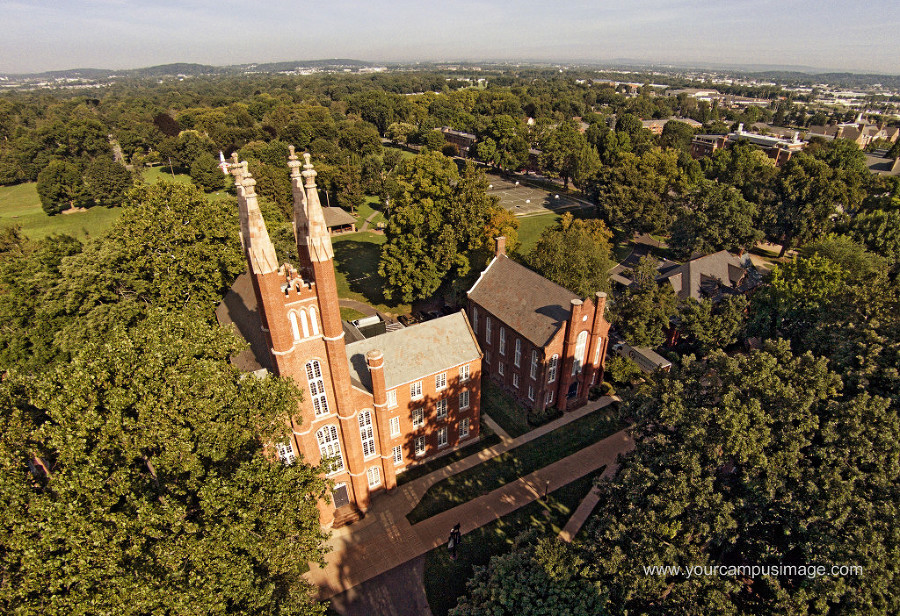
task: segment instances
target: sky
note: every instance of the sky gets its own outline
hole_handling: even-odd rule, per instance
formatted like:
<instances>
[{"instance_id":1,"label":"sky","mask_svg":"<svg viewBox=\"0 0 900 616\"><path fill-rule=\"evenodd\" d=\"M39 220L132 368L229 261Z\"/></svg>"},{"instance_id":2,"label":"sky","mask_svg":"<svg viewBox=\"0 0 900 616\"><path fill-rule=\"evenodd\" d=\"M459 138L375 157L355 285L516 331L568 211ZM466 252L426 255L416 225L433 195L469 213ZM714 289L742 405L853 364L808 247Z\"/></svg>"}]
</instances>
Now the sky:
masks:
<instances>
[{"instance_id":1,"label":"sky","mask_svg":"<svg viewBox=\"0 0 900 616\"><path fill-rule=\"evenodd\" d=\"M377 62L510 60L515 61L602 62L626 58L649 63L791 65L837 70L900 74L900 0L596 0L592 2L573 0L444 0L439 2L400 0L320 0L244 0L0 0L4 31L0 41L0 72L17 73L77 68L126 69L178 62L224 65L262 62L347 58Z\"/></svg>"}]
</instances>

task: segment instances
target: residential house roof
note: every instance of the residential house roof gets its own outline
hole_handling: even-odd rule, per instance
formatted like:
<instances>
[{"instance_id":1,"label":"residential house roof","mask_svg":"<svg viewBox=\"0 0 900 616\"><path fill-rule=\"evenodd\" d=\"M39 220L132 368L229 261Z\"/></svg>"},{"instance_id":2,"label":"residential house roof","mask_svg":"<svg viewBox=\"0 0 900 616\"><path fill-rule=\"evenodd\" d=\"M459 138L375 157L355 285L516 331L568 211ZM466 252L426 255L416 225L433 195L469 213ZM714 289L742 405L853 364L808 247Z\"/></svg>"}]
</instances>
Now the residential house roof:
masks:
<instances>
[{"instance_id":1,"label":"residential house roof","mask_svg":"<svg viewBox=\"0 0 900 616\"><path fill-rule=\"evenodd\" d=\"M517 263L502 253L492 261L468 293L470 299L501 320L537 347L545 346L570 317L572 299L581 299L574 293Z\"/></svg>"},{"instance_id":2,"label":"residential house roof","mask_svg":"<svg viewBox=\"0 0 900 616\"><path fill-rule=\"evenodd\" d=\"M355 224L357 219L340 207L322 207L322 210L327 228L330 228Z\"/></svg>"},{"instance_id":3,"label":"residential house roof","mask_svg":"<svg viewBox=\"0 0 900 616\"><path fill-rule=\"evenodd\" d=\"M692 259L682 264L665 263L660 267L657 282L668 281L679 298L684 299L691 297L698 300L704 297L718 298L722 294L724 288L734 292L746 290L745 286L751 284L758 276L748 276L751 272L756 273L748 258L743 260L725 250L712 254Z\"/></svg>"}]
</instances>

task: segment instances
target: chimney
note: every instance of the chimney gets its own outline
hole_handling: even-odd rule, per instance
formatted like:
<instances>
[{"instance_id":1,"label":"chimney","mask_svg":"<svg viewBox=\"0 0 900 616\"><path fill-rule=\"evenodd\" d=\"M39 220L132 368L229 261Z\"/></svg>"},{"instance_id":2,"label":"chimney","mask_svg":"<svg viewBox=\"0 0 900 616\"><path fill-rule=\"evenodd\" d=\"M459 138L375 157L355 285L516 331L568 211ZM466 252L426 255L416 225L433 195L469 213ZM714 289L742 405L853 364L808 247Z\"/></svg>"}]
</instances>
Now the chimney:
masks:
<instances>
[{"instance_id":1,"label":"chimney","mask_svg":"<svg viewBox=\"0 0 900 616\"><path fill-rule=\"evenodd\" d=\"M598 316L597 320L605 318L605 307L607 298L607 294L605 292L601 292L597 291L595 295L596 299L596 315Z\"/></svg>"},{"instance_id":2,"label":"chimney","mask_svg":"<svg viewBox=\"0 0 900 616\"><path fill-rule=\"evenodd\" d=\"M495 239L495 257L499 257L501 255L505 255L506 245L506 240L505 236L500 236Z\"/></svg>"},{"instance_id":3,"label":"chimney","mask_svg":"<svg viewBox=\"0 0 900 616\"><path fill-rule=\"evenodd\" d=\"M378 350L371 350L366 353L366 362L371 375L373 396L376 407L383 407L386 403L386 382L383 368L384 360L382 352Z\"/></svg>"}]
</instances>

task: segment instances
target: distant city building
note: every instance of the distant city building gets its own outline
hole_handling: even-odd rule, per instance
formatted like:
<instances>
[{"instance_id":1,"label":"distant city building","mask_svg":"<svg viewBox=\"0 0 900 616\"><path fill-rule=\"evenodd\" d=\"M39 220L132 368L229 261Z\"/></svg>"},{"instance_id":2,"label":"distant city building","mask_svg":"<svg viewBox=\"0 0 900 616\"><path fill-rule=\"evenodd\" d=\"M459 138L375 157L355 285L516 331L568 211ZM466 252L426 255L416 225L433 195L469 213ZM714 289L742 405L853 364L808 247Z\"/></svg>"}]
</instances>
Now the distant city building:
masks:
<instances>
[{"instance_id":1,"label":"distant city building","mask_svg":"<svg viewBox=\"0 0 900 616\"><path fill-rule=\"evenodd\" d=\"M789 159L795 153L800 151L807 145L806 141L801 140L797 131L788 139L777 136L765 135L744 131L743 124L739 124L737 131L724 135L696 135L692 140L691 153L694 158L701 158L710 155L718 149L732 145L740 141L745 141L761 148L769 157L774 159L776 165L780 166Z\"/></svg>"},{"instance_id":2,"label":"distant city building","mask_svg":"<svg viewBox=\"0 0 900 616\"><path fill-rule=\"evenodd\" d=\"M477 136L470 133L455 130L449 127L442 127L439 129L446 141L456 146L461 156L467 157L470 149L474 145L477 140Z\"/></svg>"}]
</instances>

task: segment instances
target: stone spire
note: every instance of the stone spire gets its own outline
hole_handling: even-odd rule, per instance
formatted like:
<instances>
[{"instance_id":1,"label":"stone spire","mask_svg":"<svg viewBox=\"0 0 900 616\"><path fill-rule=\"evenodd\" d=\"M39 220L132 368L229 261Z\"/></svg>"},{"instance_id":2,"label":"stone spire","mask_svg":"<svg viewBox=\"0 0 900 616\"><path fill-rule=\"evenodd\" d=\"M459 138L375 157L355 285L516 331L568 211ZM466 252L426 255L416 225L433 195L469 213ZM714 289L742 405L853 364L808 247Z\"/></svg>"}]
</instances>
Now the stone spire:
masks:
<instances>
[{"instance_id":1,"label":"stone spire","mask_svg":"<svg viewBox=\"0 0 900 616\"><path fill-rule=\"evenodd\" d=\"M309 226L309 222L307 216L307 201L300 170L302 164L295 152L294 146L289 146L290 154L288 163L292 188L293 202L293 223L295 239L298 246L308 246ZM301 254L301 260L305 255Z\"/></svg>"},{"instance_id":2,"label":"stone spire","mask_svg":"<svg viewBox=\"0 0 900 616\"><path fill-rule=\"evenodd\" d=\"M258 205L255 189L256 182L251 175L246 161L239 162L236 153L233 157L233 162L229 167L235 178L239 206L242 244L252 273L260 275L278 271L278 263L274 247L271 241Z\"/></svg>"},{"instance_id":3,"label":"stone spire","mask_svg":"<svg viewBox=\"0 0 900 616\"><path fill-rule=\"evenodd\" d=\"M316 173L310 161L310 153L304 153L305 165L301 175L305 180L306 204L306 224L308 228L306 235L306 243L308 247L310 260L314 262L320 262L332 260L334 255L330 237L317 191L315 181Z\"/></svg>"}]
</instances>

